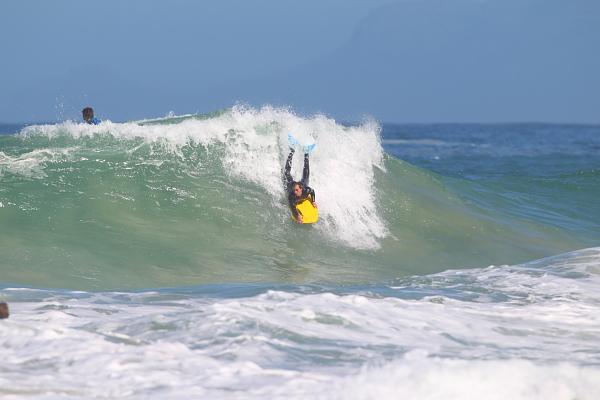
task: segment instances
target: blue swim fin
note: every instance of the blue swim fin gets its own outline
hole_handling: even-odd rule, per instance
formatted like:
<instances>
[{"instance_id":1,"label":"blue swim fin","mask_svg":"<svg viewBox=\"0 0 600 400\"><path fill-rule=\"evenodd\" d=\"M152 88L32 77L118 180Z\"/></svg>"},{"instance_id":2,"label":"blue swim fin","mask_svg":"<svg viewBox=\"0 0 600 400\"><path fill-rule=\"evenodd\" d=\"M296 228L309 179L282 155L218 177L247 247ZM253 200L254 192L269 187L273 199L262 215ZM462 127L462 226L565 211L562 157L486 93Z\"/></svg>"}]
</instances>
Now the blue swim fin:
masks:
<instances>
[{"instance_id":1,"label":"blue swim fin","mask_svg":"<svg viewBox=\"0 0 600 400\"><path fill-rule=\"evenodd\" d=\"M289 147L292 149L296 146L300 145L299 144L299 142L290 134L292 133L288 133L288 139Z\"/></svg>"},{"instance_id":2,"label":"blue swim fin","mask_svg":"<svg viewBox=\"0 0 600 400\"><path fill-rule=\"evenodd\" d=\"M314 142L313 144L305 145L304 148L304 152L305 154L309 154L315 149L316 145Z\"/></svg>"}]
</instances>

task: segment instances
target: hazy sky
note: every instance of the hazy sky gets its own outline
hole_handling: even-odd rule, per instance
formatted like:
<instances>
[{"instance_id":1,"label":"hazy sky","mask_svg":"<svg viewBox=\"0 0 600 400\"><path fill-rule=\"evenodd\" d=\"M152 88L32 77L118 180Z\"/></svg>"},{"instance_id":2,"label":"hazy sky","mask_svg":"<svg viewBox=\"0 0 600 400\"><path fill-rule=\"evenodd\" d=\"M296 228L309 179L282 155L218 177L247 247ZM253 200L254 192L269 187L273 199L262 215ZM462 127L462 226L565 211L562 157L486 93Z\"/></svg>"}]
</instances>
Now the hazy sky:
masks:
<instances>
[{"instance_id":1,"label":"hazy sky","mask_svg":"<svg viewBox=\"0 0 600 400\"><path fill-rule=\"evenodd\" d=\"M211 111L236 104L289 106L301 113L321 112L342 120L359 120L368 115L385 122L500 122L509 121L600 122L600 1L596 0L269 0L166 0L111 0L95 1L75 0L1 1L0 6L0 122L79 119L82 106L93 105L99 117L118 121L160 116L172 111L178 114Z\"/></svg>"}]
</instances>

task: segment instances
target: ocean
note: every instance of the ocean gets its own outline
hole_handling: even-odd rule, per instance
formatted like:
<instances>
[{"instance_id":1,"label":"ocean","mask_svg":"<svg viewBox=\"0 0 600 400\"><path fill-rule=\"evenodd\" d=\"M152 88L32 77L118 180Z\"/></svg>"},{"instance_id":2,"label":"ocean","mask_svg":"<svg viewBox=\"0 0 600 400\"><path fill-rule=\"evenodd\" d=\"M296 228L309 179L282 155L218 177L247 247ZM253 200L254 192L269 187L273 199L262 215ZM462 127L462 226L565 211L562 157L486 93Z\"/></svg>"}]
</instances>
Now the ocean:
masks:
<instances>
[{"instance_id":1,"label":"ocean","mask_svg":"<svg viewBox=\"0 0 600 400\"><path fill-rule=\"evenodd\" d=\"M0 399L154 398L273 399L598 399L600 388L600 125L516 124L386 124L367 119L359 123L342 123L324 115L300 116L290 110L270 107L237 107L204 115L175 116L125 123L104 122L96 126L72 122L0 127L0 299L9 304L11 317L0 321ZM315 190L321 218L315 226L299 226L290 219L280 173L288 153L287 134L292 133L303 143L318 143L310 158L310 184ZM291 173L300 178L303 158L297 152Z\"/></svg>"}]
</instances>

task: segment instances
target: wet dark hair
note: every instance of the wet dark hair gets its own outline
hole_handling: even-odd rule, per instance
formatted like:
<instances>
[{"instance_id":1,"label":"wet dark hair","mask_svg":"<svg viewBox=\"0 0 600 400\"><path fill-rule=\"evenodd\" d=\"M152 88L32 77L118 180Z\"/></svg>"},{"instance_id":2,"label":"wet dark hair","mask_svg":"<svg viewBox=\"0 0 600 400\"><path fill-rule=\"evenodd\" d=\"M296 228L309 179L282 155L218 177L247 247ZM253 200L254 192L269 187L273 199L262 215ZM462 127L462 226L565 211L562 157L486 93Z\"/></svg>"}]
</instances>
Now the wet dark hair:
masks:
<instances>
[{"instance_id":1,"label":"wet dark hair","mask_svg":"<svg viewBox=\"0 0 600 400\"><path fill-rule=\"evenodd\" d=\"M84 107L82 111L83 116L89 115L93 116L94 114L94 112L92 108L90 107Z\"/></svg>"},{"instance_id":2,"label":"wet dark hair","mask_svg":"<svg viewBox=\"0 0 600 400\"><path fill-rule=\"evenodd\" d=\"M292 185L292 187L295 187L297 185L302 189L304 188L303 184L300 182L294 182Z\"/></svg>"}]
</instances>

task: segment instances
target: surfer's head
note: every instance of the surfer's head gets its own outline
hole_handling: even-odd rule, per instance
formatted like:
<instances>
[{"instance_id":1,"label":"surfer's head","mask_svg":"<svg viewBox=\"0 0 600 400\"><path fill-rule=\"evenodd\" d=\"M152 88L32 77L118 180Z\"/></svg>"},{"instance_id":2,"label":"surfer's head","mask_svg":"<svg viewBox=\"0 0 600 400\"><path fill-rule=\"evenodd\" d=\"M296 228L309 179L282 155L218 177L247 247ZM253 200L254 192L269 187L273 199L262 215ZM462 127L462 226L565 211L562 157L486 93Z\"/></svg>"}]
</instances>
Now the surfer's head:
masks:
<instances>
[{"instance_id":1,"label":"surfer's head","mask_svg":"<svg viewBox=\"0 0 600 400\"><path fill-rule=\"evenodd\" d=\"M298 182L295 182L293 185L293 192L296 197L302 197L303 187L302 183Z\"/></svg>"},{"instance_id":2,"label":"surfer's head","mask_svg":"<svg viewBox=\"0 0 600 400\"><path fill-rule=\"evenodd\" d=\"M94 117L94 112L92 108L90 107L85 107L82 111L83 118L85 122L90 123L90 122Z\"/></svg>"}]
</instances>

